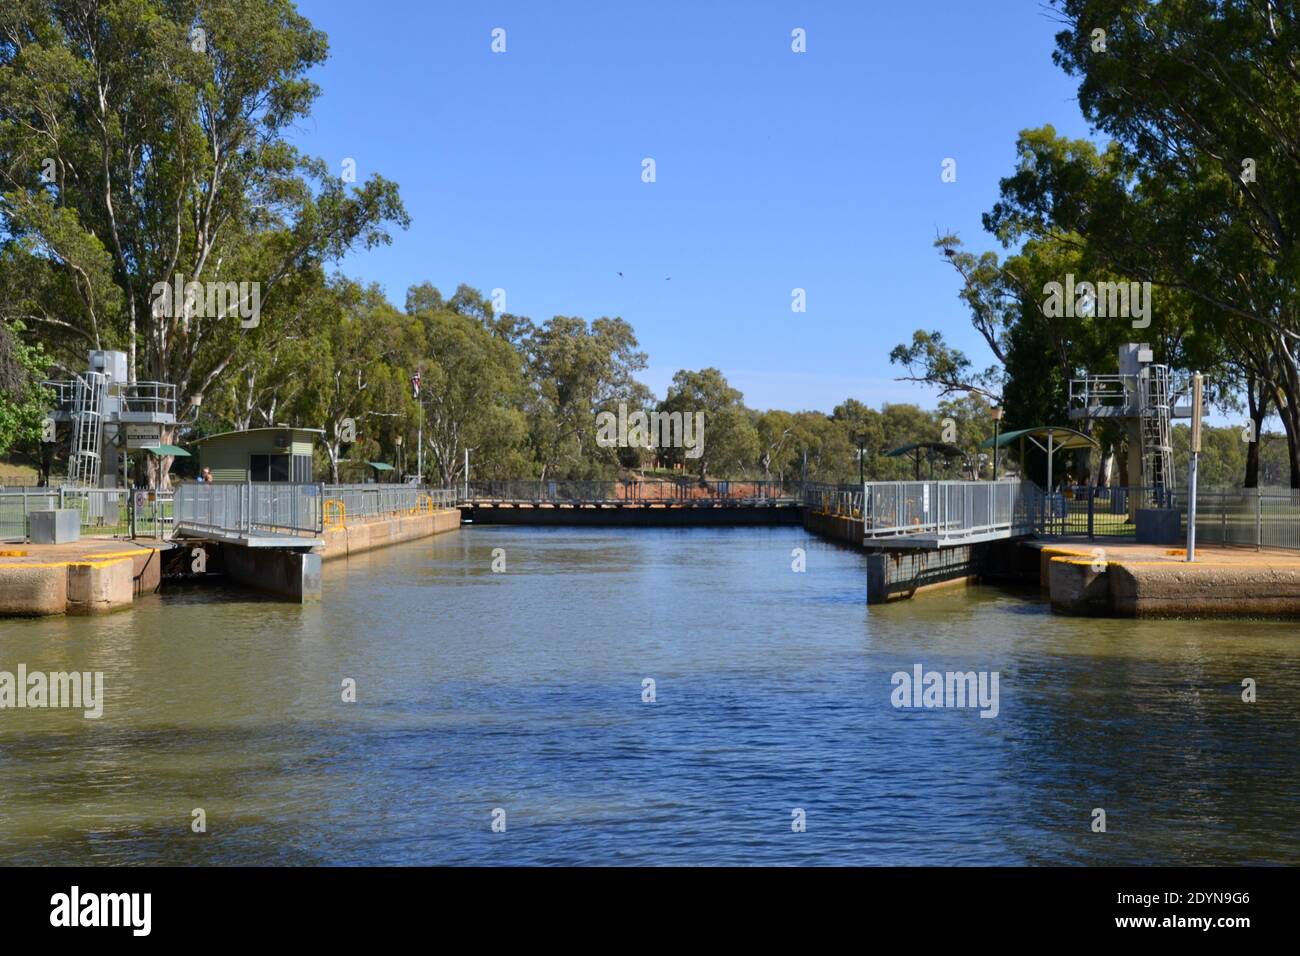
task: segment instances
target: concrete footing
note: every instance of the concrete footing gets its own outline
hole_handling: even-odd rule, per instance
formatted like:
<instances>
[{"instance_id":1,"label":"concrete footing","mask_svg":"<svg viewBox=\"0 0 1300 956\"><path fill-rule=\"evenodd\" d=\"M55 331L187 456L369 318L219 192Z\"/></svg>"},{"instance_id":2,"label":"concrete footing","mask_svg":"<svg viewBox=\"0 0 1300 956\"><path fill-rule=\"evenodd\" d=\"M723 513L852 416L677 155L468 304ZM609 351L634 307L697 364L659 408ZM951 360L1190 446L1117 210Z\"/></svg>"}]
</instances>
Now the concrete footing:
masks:
<instances>
[{"instance_id":1,"label":"concrete footing","mask_svg":"<svg viewBox=\"0 0 1300 956\"><path fill-rule=\"evenodd\" d=\"M979 581L987 546L980 544L928 550L874 549L863 547L863 521L854 518L816 512L806 509L803 518L804 527L813 533L866 551L867 569L867 603L878 604L909 598L919 593L941 587L961 586Z\"/></svg>"},{"instance_id":2,"label":"concrete footing","mask_svg":"<svg viewBox=\"0 0 1300 956\"><path fill-rule=\"evenodd\" d=\"M316 551L326 561L378 548L456 530L460 527L461 513L459 509L447 508L425 514L405 515L349 523L345 526L326 528L323 543Z\"/></svg>"},{"instance_id":3,"label":"concrete footing","mask_svg":"<svg viewBox=\"0 0 1300 956\"><path fill-rule=\"evenodd\" d=\"M76 543L48 546L33 544L0 553L0 616L42 616L64 614L97 614L128 608L137 594L151 593L158 588L161 571L161 553L158 547L131 547L125 542L108 539L85 539Z\"/></svg>"},{"instance_id":4,"label":"concrete footing","mask_svg":"<svg viewBox=\"0 0 1300 956\"><path fill-rule=\"evenodd\" d=\"M130 606L134 598L134 579L132 563L127 557L99 562L90 562L68 565L66 579L66 600L65 613L76 615L98 614L122 609Z\"/></svg>"},{"instance_id":5,"label":"concrete footing","mask_svg":"<svg viewBox=\"0 0 1300 956\"><path fill-rule=\"evenodd\" d=\"M312 552L265 548L252 548L226 544L220 547L225 568L231 579L240 584L293 601L306 602L321 599L321 555Z\"/></svg>"}]
</instances>

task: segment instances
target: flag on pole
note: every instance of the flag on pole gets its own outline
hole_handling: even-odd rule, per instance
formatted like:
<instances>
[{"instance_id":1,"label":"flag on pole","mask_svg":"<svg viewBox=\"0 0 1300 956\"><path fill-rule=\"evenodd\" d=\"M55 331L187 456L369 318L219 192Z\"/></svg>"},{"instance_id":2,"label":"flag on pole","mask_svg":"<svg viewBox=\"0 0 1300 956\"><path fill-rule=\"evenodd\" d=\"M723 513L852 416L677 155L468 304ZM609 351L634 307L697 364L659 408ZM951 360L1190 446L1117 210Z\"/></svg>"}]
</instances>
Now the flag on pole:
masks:
<instances>
[{"instance_id":1,"label":"flag on pole","mask_svg":"<svg viewBox=\"0 0 1300 956\"><path fill-rule=\"evenodd\" d=\"M418 370L411 378L411 382L413 390L413 397L418 399L420 392L420 384L421 380Z\"/></svg>"}]
</instances>

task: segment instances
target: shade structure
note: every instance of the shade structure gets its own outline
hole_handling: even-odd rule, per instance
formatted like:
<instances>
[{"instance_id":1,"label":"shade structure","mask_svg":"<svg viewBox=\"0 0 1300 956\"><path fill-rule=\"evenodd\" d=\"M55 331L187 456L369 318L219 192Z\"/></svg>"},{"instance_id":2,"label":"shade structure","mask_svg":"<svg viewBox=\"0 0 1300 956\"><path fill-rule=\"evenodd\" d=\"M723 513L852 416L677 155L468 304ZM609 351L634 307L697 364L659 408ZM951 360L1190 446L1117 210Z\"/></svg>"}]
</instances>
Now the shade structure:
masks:
<instances>
[{"instance_id":1,"label":"shade structure","mask_svg":"<svg viewBox=\"0 0 1300 956\"><path fill-rule=\"evenodd\" d=\"M1075 429L1065 426L1042 425L1007 432L998 436L996 440L988 439L980 444L985 448L1002 447L1013 441L1018 442L1021 450L1020 458L1022 473L1024 466L1024 442L1028 441L1047 454L1047 493L1051 493L1053 485L1053 466L1054 456L1056 451L1099 448L1097 440Z\"/></svg>"},{"instance_id":2,"label":"shade structure","mask_svg":"<svg viewBox=\"0 0 1300 956\"><path fill-rule=\"evenodd\" d=\"M169 455L175 457L191 457L191 453L178 446L168 444L164 444L157 447L144 449L147 452L158 456Z\"/></svg>"}]
</instances>

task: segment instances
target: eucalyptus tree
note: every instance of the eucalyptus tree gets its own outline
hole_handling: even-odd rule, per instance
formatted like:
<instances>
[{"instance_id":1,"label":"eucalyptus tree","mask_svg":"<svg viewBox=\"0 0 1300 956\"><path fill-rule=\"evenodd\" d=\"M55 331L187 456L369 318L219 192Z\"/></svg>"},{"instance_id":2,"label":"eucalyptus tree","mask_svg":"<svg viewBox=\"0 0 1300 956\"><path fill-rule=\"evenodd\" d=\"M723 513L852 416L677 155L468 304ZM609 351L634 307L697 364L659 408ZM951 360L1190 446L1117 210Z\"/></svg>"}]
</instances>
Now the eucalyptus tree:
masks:
<instances>
[{"instance_id":1,"label":"eucalyptus tree","mask_svg":"<svg viewBox=\"0 0 1300 956\"><path fill-rule=\"evenodd\" d=\"M396 186L377 174L353 188L327 163L302 155L285 140L290 127L306 118L319 91L307 74L327 58L327 38L284 0L8 0L0 9L0 262L4 262L0 317L22 319L50 345L57 360L70 365L88 346L126 349L132 378L174 382L183 409L201 400L223 376L277 346L296 313L292 302L301 275L360 246L388 242L387 226L408 223ZM178 287L186 291L179 298L162 291Z\"/></svg>"},{"instance_id":2,"label":"eucalyptus tree","mask_svg":"<svg viewBox=\"0 0 1300 956\"><path fill-rule=\"evenodd\" d=\"M1266 376L1288 437L1293 485L1300 485L1300 372L1297 368L1297 342L1300 338L1300 263L1295 234L1300 218L1300 192L1294 188L1300 168L1300 31L1293 5L1264 0L1054 0L1064 28L1056 37L1055 61L1079 80L1078 101L1086 119L1110 140L1101 171L1089 170L1079 156L1042 151L1039 163L1002 182L1002 199L989 218L995 230L1087 235L1089 251L1119 273L1181 293L1199 304L1194 312L1250 371L1256 390ZM1260 367L1258 356L1275 355L1278 361Z\"/></svg>"}]
</instances>

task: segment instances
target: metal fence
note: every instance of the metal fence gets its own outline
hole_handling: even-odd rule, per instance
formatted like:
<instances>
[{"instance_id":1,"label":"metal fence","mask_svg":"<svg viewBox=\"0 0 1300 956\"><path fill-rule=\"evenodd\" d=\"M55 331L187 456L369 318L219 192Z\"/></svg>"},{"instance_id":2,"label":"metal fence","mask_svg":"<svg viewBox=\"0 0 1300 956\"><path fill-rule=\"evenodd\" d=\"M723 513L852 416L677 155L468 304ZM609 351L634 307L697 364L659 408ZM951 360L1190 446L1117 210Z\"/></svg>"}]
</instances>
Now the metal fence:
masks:
<instances>
[{"instance_id":1,"label":"metal fence","mask_svg":"<svg viewBox=\"0 0 1300 956\"><path fill-rule=\"evenodd\" d=\"M319 536L323 532L322 484L310 484L226 482L182 483L174 493L176 527L190 530L248 534L257 533L280 533Z\"/></svg>"},{"instance_id":2,"label":"metal fence","mask_svg":"<svg viewBox=\"0 0 1300 956\"><path fill-rule=\"evenodd\" d=\"M386 516L429 513L437 509L455 506L456 496L454 489L436 489L407 485L349 485L225 482L183 483L175 492L175 525L192 530L234 533L286 533L320 536L327 527L344 526L349 522Z\"/></svg>"},{"instance_id":3,"label":"metal fence","mask_svg":"<svg viewBox=\"0 0 1300 956\"><path fill-rule=\"evenodd\" d=\"M1198 489L1197 502L1196 539L1198 544L1238 546L1300 550L1300 490L1285 488L1257 489ZM1186 511L1184 507L1183 528L1186 528Z\"/></svg>"},{"instance_id":4,"label":"metal fence","mask_svg":"<svg viewBox=\"0 0 1300 956\"><path fill-rule=\"evenodd\" d=\"M983 481L868 482L865 486L863 508L864 534L869 537L886 537L909 534L934 534L941 538L969 538L1004 531L1019 534L1030 534L1042 521L1043 499L1041 491L1031 483L1018 480Z\"/></svg>"},{"instance_id":5,"label":"metal fence","mask_svg":"<svg viewBox=\"0 0 1300 956\"><path fill-rule=\"evenodd\" d=\"M1131 516L1136 509L1185 507L1185 494L1169 489L1147 486L1068 486L1046 497L1046 505L1038 533L1057 536L1134 537L1137 530Z\"/></svg>"},{"instance_id":6,"label":"metal fence","mask_svg":"<svg viewBox=\"0 0 1300 956\"><path fill-rule=\"evenodd\" d=\"M35 511L59 509L78 511L81 536L88 537L101 536L124 537L130 536L165 537L170 528L172 516L172 493L118 488L77 488L28 487L24 488L0 488L0 540L23 540L30 534L30 514Z\"/></svg>"},{"instance_id":7,"label":"metal fence","mask_svg":"<svg viewBox=\"0 0 1300 956\"><path fill-rule=\"evenodd\" d=\"M839 517L858 519L862 517L864 486L859 484L833 484L808 482L803 485L800 498L802 505L816 513L832 515Z\"/></svg>"},{"instance_id":8,"label":"metal fence","mask_svg":"<svg viewBox=\"0 0 1300 956\"><path fill-rule=\"evenodd\" d=\"M696 478L675 479L635 479L611 481L564 480L544 480L469 481L467 500L486 502L521 502L569 504L604 502L638 502L676 504L698 502L733 502L737 501L798 500L798 488L775 480L716 480L702 481Z\"/></svg>"},{"instance_id":9,"label":"metal fence","mask_svg":"<svg viewBox=\"0 0 1300 956\"><path fill-rule=\"evenodd\" d=\"M0 488L0 540L15 541L26 540L28 533L28 516L32 511L49 510L59 507L59 489L43 488Z\"/></svg>"},{"instance_id":10,"label":"metal fence","mask_svg":"<svg viewBox=\"0 0 1300 956\"><path fill-rule=\"evenodd\" d=\"M457 499L456 490L451 488L433 489L420 486L396 484L341 484L323 486L325 525L330 526L360 518L422 513L455 506Z\"/></svg>"}]
</instances>

